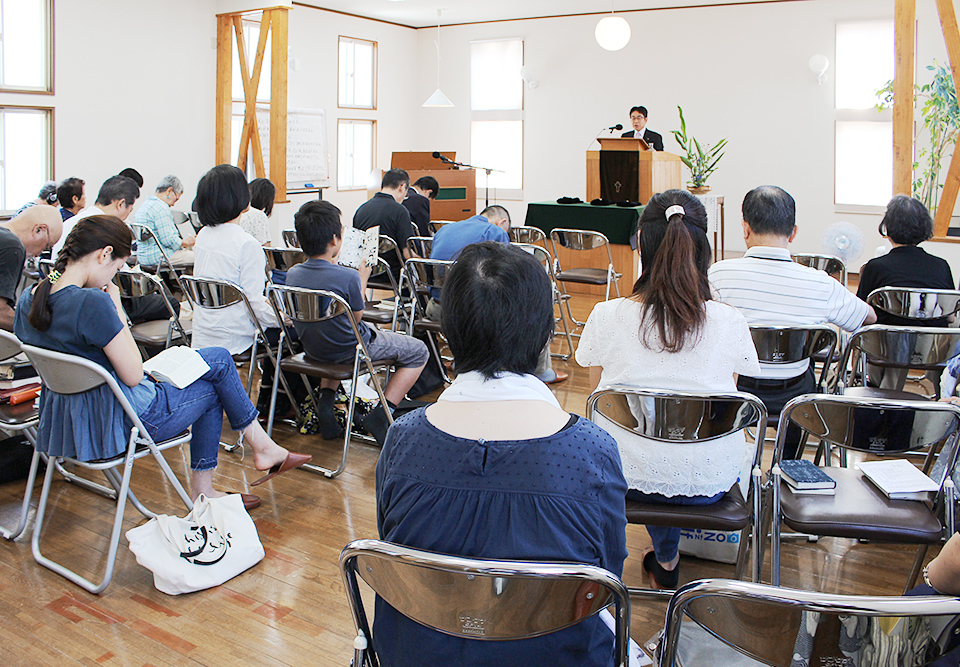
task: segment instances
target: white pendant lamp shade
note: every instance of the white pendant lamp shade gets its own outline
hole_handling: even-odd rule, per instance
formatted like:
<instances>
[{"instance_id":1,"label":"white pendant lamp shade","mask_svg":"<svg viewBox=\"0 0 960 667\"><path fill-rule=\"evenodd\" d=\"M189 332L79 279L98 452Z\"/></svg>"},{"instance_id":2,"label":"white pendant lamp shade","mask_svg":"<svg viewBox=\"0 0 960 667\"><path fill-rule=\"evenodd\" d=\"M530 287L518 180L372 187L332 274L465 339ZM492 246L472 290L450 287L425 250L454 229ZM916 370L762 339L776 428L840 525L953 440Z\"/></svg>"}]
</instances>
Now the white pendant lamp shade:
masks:
<instances>
[{"instance_id":1,"label":"white pendant lamp shade","mask_svg":"<svg viewBox=\"0 0 960 667\"><path fill-rule=\"evenodd\" d=\"M423 103L422 107L453 107L454 105L444 93L439 88Z\"/></svg>"},{"instance_id":2,"label":"white pendant lamp shade","mask_svg":"<svg viewBox=\"0 0 960 667\"><path fill-rule=\"evenodd\" d=\"M629 24L624 18L616 16L607 16L598 22L595 29L595 37L598 44L607 51L617 51L623 49L629 42L631 35L631 30Z\"/></svg>"}]
</instances>

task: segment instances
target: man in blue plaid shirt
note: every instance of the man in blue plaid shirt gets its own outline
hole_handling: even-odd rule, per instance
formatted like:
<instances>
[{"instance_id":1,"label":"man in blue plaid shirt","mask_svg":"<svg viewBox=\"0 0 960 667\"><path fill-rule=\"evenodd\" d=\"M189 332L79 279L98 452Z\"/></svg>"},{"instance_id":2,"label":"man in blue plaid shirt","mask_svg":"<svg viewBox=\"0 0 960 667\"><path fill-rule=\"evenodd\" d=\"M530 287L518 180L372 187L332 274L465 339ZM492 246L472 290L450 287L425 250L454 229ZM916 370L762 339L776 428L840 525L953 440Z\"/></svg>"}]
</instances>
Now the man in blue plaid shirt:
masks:
<instances>
[{"instance_id":1,"label":"man in blue plaid shirt","mask_svg":"<svg viewBox=\"0 0 960 667\"><path fill-rule=\"evenodd\" d=\"M157 185L155 194L148 197L136 212L134 222L149 228L154 234L160 245L173 264L177 266L190 265L194 264L194 254L192 248L195 242L195 234L183 239L175 225L171 209L183 194L183 185L177 176L167 175ZM141 265L154 266L159 265L162 261L161 251L152 239L138 242L138 260Z\"/></svg>"}]
</instances>

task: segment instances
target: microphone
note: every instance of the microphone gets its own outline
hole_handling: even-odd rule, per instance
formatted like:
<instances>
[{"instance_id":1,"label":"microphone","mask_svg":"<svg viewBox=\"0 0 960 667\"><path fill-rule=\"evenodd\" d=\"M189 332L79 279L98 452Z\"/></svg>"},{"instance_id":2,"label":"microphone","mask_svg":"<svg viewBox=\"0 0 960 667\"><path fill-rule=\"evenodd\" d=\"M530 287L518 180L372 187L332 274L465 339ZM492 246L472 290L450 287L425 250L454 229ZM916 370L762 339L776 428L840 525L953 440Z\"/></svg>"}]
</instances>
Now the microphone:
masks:
<instances>
[{"instance_id":1,"label":"microphone","mask_svg":"<svg viewBox=\"0 0 960 667\"><path fill-rule=\"evenodd\" d=\"M432 153L432 157L435 158L442 158L441 154L437 151L435 151Z\"/></svg>"},{"instance_id":2,"label":"microphone","mask_svg":"<svg viewBox=\"0 0 960 667\"><path fill-rule=\"evenodd\" d=\"M622 124L617 124L617 125L607 128L608 130L612 131L616 130L618 131L623 129L623 128Z\"/></svg>"},{"instance_id":3,"label":"microphone","mask_svg":"<svg viewBox=\"0 0 960 667\"><path fill-rule=\"evenodd\" d=\"M432 154L432 157L435 158L440 159L442 162L447 163L452 163L452 161L448 158L444 156L439 152L435 150Z\"/></svg>"}]
</instances>

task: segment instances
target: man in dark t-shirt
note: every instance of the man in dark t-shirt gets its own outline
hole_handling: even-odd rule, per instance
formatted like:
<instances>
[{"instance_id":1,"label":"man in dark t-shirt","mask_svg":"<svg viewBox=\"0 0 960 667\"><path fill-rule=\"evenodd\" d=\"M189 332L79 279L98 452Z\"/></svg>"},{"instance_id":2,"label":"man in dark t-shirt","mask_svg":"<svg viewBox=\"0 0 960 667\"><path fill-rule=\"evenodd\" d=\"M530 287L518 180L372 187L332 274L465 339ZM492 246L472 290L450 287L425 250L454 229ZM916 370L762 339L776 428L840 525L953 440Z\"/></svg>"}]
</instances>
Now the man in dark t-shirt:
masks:
<instances>
[{"instance_id":1,"label":"man in dark t-shirt","mask_svg":"<svg viewBox=\"0 0 960 667\"><path fill-rule=\"evenodd\" d=\"M0 224L0 328L12 332L17 290L26 258L38 256L58 241L62 232L62 219L58 210L50 206L36 206L25 209L21 214L6 222Z\"/></svg>"},{"instance_id":2,"label":"man in dark t-shirt","mask_svg":"<svg viewBox=\"0 0 960 667\"><path fill-rule=\"evenodd\" d=\"M380 192L358 208L354 215L353 226L358 229L366 230L379 225L379 235L390 237L397 244L404 261L411 257L407 247L407 239L414 234L410 213L401 204L408 190L409 178L407 172L401 169L391 169L384 174ZM394 277L398 279L402 267L396 253L390 252L382 255L390 267Z\"/></svg>"}]
</instances>

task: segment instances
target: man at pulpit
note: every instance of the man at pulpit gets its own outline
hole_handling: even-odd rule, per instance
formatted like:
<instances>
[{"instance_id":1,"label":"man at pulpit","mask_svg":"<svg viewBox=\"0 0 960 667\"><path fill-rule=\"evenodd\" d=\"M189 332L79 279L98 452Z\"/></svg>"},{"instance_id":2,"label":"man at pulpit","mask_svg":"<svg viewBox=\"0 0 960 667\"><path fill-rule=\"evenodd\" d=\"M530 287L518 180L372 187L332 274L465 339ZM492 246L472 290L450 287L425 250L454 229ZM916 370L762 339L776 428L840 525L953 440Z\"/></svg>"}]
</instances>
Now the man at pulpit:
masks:
<instances>
[{"instance_id":1,"label":"man at pulpit","mask_svg":"<svg viewBox=\"0 0 960 667\"><path fill-rule=\"evenodd\" d=\"M631 123L634 129L622 134L622 138L642 137L655 151L663 151L664 147L661 134L646 129L648 110L643 106L636 106L630 109L629 115Z\"/></svg>"}]
</instances>

